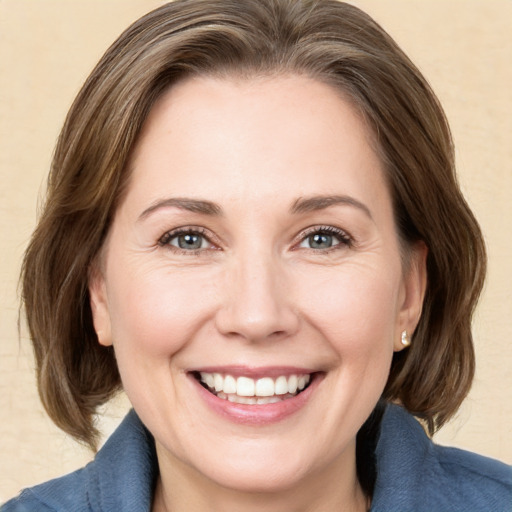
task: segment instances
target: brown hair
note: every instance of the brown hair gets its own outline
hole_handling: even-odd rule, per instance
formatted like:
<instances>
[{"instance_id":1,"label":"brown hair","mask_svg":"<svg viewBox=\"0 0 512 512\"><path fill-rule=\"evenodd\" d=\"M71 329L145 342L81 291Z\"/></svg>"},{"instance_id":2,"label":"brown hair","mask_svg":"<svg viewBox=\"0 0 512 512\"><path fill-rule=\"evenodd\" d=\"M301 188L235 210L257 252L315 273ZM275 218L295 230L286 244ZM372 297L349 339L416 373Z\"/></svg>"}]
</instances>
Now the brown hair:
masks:
<instances>
[{"instance_id":1,"label":"brown hair","mask_svg":"<svg viewBox=\"0 0 512 512\"><path fill-rule=\"evenodd\" d=\"M457 409L470 387L475 367L470 322L483 283L486 262L484 245L479 227L460 192L455 175L453 150L449 128L439 102L418 70L379 25L356 7L333 0L177 0L149 13L126 30L100 60L72 105L58 141L49 177L46 204L25 256L22 273L23 301L37 361L38 386L43 405L59 427L94 448L98 434L93 423L95 411L121 387L113 350L99 344L93 327L88 292L88 271L102 244L129 175L126 163L149 111L160 94L179 79L196 74L235 75L250 77L288 73L303 74L337 87L360 110L371 129L387 173L398 229L405 247L421 239L428 246L428 283L422 315L410 348L395 355L383 399L401 402L409 411L426 421L431 432L444 423Z\"/></svg>"}]
</instances>

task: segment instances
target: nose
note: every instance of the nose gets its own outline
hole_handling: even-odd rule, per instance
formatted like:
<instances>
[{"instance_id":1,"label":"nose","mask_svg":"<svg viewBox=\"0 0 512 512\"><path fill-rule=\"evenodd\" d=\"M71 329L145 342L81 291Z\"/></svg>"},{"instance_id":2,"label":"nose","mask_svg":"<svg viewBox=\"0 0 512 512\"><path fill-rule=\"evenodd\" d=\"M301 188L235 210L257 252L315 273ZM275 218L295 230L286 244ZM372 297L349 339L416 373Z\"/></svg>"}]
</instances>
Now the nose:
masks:
<instances>
[{"instance_id":1,"label":"nose","mask_svg":"<svg viewBox=\"0 0 512 512\"><path fill-rule=\"evenodd\" d=\"M289 280L278 263L269 258L251 256L241 258L234 263L226 273L223 285L221 306L216 313L216 327L223 335L233 338L243 339L250 342L258 342L289 337L297 331L299 324L299 317L296 309L292 306L289 287Z\"/></svg>"}]
</instances>

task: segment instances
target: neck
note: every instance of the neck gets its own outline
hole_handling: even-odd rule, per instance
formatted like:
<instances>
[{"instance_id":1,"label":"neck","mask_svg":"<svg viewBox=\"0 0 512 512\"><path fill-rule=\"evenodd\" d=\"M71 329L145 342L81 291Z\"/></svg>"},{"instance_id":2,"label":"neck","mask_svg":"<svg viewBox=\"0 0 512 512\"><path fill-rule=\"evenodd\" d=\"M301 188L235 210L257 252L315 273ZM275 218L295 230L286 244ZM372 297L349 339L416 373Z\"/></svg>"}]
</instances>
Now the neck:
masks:
<instances>
[{"instance_id":1,"label":"neck","mask_svg":"<svg viewBox=\"0 0 512 512\"><path fill-rule=\"evenodd\" d=\"M347 457L335 461L320 472L310 474L286 489L266 491L240 490L225 487L202 475L189 466L176 459L170 460L162 454L162 450L157 445L160 473L156 487L152 512L223 512L227 510L242 512L364 512L369 509L369 501L363 492L357 478L355 463L355 449L351 450L350 464L347 464Z\"/></svg>"}]
</instances>

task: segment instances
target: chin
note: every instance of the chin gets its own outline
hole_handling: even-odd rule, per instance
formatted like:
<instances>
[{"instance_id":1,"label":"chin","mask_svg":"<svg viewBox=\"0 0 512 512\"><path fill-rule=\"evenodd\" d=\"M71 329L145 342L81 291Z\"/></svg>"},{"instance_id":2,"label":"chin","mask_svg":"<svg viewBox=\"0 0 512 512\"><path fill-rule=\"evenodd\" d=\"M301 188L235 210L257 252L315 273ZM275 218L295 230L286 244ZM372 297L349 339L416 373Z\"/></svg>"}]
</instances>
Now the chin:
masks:
<instances>
[{"instance_id":1,"label":"chin","mask_svg":"<svg viewBox=\"0 0 512 512\"><path fill-rule=\"evenodd\" d=\"M321 473L322 469L332 464L332 450L324 449L316 453L313 445L305 446L304 440L294 439L284 443L282 438L270 442L268 438L262 442L255 439L249 440L245 438L237 445L236 441L227 442L230 446L220 444L219 449L204 456L197 458L193 462L189 459L188 463L193 469L199 479L205 479L215 486L243 493L263 493L267 494L280 493L299 488Z\"/></svg>"},{"instance_id":2,"label":"chin","mask_svg":"<svg viewBox=\"0 0 512 512\"><path fill-rule=\"evenodd\" d=\"M248 465L235 465L218 469L212 468L205 476L218 486L235 491L244 493L269 494L275 494L288 491L298 486L302 480L306 477L306 473L297 469L288 468L284 468L277 462L273 462L262 467L247 467Z\"/></svg>"}]
</instances>

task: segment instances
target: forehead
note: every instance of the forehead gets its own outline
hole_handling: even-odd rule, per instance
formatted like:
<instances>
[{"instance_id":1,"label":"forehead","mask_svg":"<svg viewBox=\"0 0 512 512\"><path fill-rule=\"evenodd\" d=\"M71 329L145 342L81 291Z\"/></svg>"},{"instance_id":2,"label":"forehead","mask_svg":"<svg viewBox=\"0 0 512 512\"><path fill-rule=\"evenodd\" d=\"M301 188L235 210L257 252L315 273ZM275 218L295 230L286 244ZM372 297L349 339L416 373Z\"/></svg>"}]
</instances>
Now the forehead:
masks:
<instances>
[{"instance_id":1,"label":"forehead","mask_svg":"<svg viewBox=\"0 0 512 512\"><path fill-rule=\"evenodd\" d=\"M140 196L167 194L191 196L207 194L214 201L256 201L261 198L294 198L312 194L349 193L365 197L371 201L382 193L387 194L381 163L373 147L370 131L355 108L333 87L307 77L293 75L252 79L224 79L208 77L189 78L171 87L154 106L144 126L131 158L130 166L132 170L130 189Z\"/></svg>"}]
</instances>

